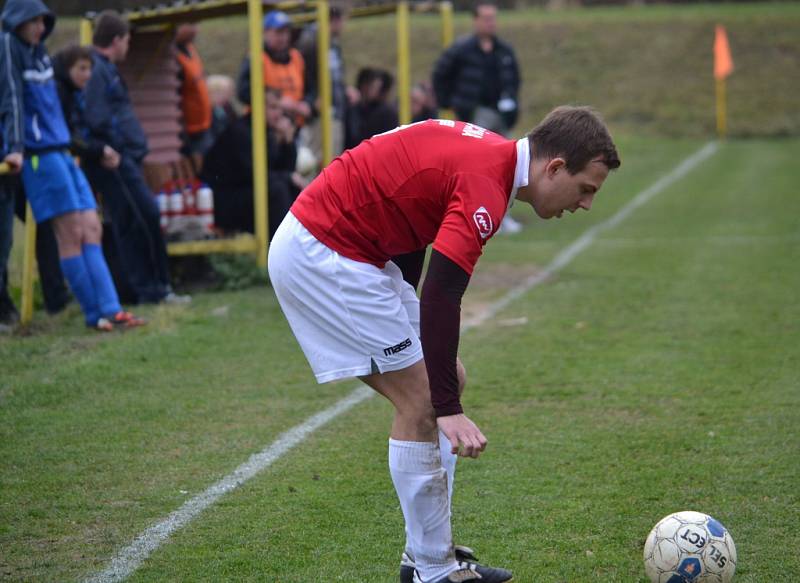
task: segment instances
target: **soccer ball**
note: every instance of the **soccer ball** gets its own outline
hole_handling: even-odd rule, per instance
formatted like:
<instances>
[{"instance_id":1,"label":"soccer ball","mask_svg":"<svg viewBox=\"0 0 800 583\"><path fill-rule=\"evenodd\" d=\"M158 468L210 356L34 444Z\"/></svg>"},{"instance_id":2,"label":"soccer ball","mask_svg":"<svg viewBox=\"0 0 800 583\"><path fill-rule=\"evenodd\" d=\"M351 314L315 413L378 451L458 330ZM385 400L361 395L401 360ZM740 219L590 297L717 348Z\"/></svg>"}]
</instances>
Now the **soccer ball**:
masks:
<instances>
[{"instance_id":1,"label":"soccer ball","mask_svg":"<svg viewBox=\"0 0 800 583\"><path fill-rule=\"evenodd\" d=\"M684 511L668 515L658 522L648 535L644 548L644 560L646 573L652 583L727 583L731 581L735 572L737 556L734 542L730 534L722 524L706 514L690 511Z\"/></svg>"}]
</instances>

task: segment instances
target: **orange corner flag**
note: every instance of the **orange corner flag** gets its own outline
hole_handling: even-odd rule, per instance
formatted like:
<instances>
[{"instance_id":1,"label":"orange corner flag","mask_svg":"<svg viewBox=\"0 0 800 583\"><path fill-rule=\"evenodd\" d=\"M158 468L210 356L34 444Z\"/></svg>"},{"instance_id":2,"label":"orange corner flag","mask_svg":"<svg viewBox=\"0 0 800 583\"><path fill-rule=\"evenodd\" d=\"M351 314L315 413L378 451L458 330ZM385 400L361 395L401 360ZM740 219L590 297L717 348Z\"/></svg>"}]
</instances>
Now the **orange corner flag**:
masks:
<instances>
[{"instance_id":1,"label":"orange corner flag","mask_svg":"<svg viewBox=\"0 0 800 583\"><path fill-rule=\"evenodd\" d=\"M714 77L717 79L725 79L733 70L733 63L727 36L725 28L721 25L717 25L716 29L714 45Z\"/></svg>"}]
</instances>

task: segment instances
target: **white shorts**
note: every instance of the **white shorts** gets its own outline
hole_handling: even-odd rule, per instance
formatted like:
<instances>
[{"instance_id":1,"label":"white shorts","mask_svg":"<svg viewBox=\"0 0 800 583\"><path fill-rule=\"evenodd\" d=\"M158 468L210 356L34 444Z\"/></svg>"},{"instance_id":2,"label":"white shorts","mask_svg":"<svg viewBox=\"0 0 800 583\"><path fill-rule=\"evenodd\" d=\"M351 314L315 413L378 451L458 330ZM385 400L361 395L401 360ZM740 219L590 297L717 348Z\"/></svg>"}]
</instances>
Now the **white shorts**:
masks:
<instances>
[{"instance_id":1,"label":"white shorts","mask_svg":"<svg viewBox=\"0 0 800 583\"><path fill-rule=\"evenodd\" d=\"M405 369L423 358L419 334L419 301L413 287L403 280L401 270L390 260L382 270L374 265L347 259L318 240L289 212L277 230L270 245L268 266L271 282L282 309L319 383L343 378Z\"/></svg>"}]
</instances>

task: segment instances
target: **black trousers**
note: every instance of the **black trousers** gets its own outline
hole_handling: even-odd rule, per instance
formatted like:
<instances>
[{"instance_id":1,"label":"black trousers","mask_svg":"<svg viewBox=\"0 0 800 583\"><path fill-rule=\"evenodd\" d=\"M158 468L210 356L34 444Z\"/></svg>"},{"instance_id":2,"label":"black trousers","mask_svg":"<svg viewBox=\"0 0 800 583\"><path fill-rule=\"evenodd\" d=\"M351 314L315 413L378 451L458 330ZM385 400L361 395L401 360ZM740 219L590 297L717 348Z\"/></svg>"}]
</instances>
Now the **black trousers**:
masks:
<instances>
[{"instance_id":1,"label":"black trousers","mask_svg":"<svg viewBox=\"0 0 800 583\"><path fill-rule=\"evenodd\" d=\"M163 299L170 290L169 268L165 241L160 226L160 217L157 203L145 181L140 164L132 158L123 154L117 170L109 170L97 164L85 164L86 175L94 190L101 194L105 218L109 220L111 233L119 256L120 272L116 274L118 278L125 277L127 286L132 290L138 303L156 303Z\"/></svg>"}]
</instances>

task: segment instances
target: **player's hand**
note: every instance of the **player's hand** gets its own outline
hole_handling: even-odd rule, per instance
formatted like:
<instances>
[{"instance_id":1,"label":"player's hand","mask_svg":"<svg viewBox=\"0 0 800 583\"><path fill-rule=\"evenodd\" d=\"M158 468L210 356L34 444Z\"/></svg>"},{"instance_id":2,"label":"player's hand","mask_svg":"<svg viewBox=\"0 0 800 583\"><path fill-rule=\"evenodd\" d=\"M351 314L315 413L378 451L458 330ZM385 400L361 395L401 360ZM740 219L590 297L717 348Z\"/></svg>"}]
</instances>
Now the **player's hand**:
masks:
<instances>
[{"instance_id":1,"label":"player's hand","mask_svg":"<svg viewBox=\"0 0 800 583\"><path fill-rule=\"evenodd\" d=\"M9 165L9 172L12 174L18 174L21 170L23 161L23 157L21 153L17 152L12 152L5 156L4 162Z\"/></svg>"},{"instance_id":2,"label":"player's hand","mask_svg":"<svg viewBox=\"0 0 800 583\"><path fill-rule=\"evenodd\" d=\"M487 440L478 427L464 414L438 417L437 422L439 428L445 435L451 443L452 449L452 453L456 453L464 457L470 457L477 458L487 445Z\"/></svg>"}]
</instances>

